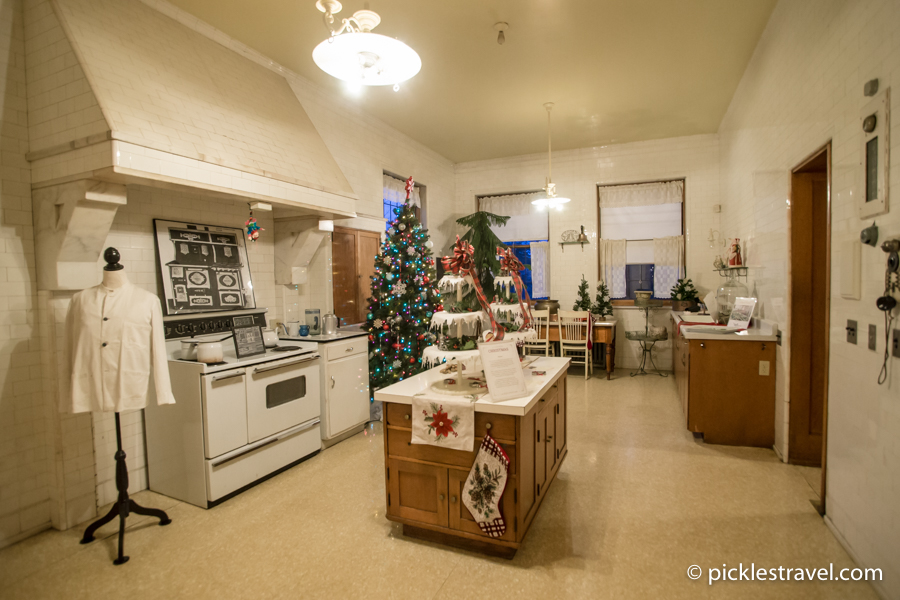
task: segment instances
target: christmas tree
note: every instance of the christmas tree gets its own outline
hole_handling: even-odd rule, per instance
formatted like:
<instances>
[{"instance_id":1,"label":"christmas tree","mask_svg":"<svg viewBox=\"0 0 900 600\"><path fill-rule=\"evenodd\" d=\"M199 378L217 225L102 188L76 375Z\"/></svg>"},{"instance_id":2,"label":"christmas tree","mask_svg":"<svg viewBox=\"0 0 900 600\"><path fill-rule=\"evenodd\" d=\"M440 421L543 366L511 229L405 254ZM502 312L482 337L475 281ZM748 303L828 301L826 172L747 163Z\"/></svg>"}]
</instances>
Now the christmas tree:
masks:
<instances>
[{"instance_id":1,"label":"christmas tree","mask_svg":"<svg viewBox=\"0 0 900 600\"><path fill-rule=\"evenodd\" d=\"M611 302L610 294L608 288L605 283L600 282L597 287L597 293L595 297L595 302L590 309L592 313L600 317L613 314L613 308Z\"/></svg>"},{"instance_id":2,"label":"christmas tree","mask_svg":"<svg viewBox=\"0 0 900 600\"><path fill-rule=\"evenodd\" d=\"M578 297L573 306L573 311L591 311L591 301L588 290L588 283L582 274L582 279L578 291Z\"/></svg>"},{"instance_id":3,"label":"christmas tree","mask_svg":"<svg viewBox=\"0 0 900 600\"><path fill-rule=\"evenodd\" d=\"M389 227L380 255L375 258L375 274L371 278L372 293L365 327L369 334L369 355L370 393L421 371L423 349L434 341L435 336L428 331L432 314L442 309L436 283L435 261L431 252L432 245L427 232L418 221L409 202L409 194L412 189L413 181L411 177L407 181L407 201L400 209L394 209L396 218Z\"/></svg>"},{"instance_id":4,"label":"christmas tree","mask_svg":"<svg viewBox=\"0 0 900 600\"><path fill-rule=\"evenodd\" d=\"M500 272L500 264L496 253L498 248L505 248L506 246L491 229L491 225L498 226L504 225L511 217L498 215L484 211L479 211L456 220L459 224L470 228L460 239L469 243L474 247L474 261L480 284L489 301L495 288L494 281L494 273ZM450 309L454 312L480 311L481 307L473 289L464 297L462 302Z\"/></svg>"}]
</instances>

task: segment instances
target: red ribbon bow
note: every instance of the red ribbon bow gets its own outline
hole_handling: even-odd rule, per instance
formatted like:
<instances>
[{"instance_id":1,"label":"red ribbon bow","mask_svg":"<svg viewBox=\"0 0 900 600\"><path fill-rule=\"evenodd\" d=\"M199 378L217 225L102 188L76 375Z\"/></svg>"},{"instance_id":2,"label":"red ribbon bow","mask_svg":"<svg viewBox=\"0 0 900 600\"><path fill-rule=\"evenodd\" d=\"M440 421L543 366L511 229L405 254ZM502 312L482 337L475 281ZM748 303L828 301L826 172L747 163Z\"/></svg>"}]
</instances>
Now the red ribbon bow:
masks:
<instances>
[{"instance_id":1,"label":"red ribbon bow","mask_svg":"<svg viewBox=\"0 0 900 600\"><path fill-rule=\"evenodd\" d=\"M474 247L466 241L460 239L457 234L457 240L453 248L453 257L446 256L442 258L445 269L460 277L470 276L476 291L476 296L483 309L487 314L490 320L493 334L492 340L499 341L504 338L504 328L497 323L481 287L476 268L473 261Z\"/></svg>"},{"instance_id":2,"label":"red ribbon bow","mask_svg":"<svg viewBox=\"0 0 900 600\"><path fill-rule=\"evenodd\" d=\"M505 249L498 247L497 252L500 261L501 269L509 272L513 280L521 310L523 314L524 321L522 329L527 329L531 327L531 314L527 290L524 285L519 272L523 270L524 266L515 255L510 247Z\"/></svg>"}]
</instances>

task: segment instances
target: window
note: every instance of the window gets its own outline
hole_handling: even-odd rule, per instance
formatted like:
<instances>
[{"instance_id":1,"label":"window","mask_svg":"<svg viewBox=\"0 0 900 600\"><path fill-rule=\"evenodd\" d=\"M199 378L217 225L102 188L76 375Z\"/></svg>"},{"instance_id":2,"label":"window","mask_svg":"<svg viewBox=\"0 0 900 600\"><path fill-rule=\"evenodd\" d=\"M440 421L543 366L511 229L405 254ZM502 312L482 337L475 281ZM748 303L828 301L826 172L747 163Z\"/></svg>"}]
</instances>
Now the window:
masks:
<instances>
[{"instance_id":1,"label":"window","mask_svg":"<svg viewBox=\"0 0 900 600\"><path fill-rule=\"evenodd\" d=\"M653 290L653 298L670 299L670 288L684 275L684 180L634 184L598 186L598 228L600 239L598 243L600 279L608 284L613 299L633 302L635 290Z\"/></svg>"},{"instance_id":2,"label":"window","mask_svg":"<svg viewBox=\"0 0 900 600\"><path fill-rule=\"evenodd\" d=\"M406 201L405 180L387 173L383 173L383 216L385 220L385 231L389 228L391 223L397 216L396 209L400 209ZM411 196L411 201L413 205L413 211L421 224L425 227L424 214L425 186L415 183Z\"/></svg>"},{"instance_id":3,"label":"window","mask_svg":"<svg viewBox=\"0 0 900 600\"><path fill-rule=\"evenodd\" d=\"M524 193L481 196L477 198L479 210L510 217L505 226L491 227L496 236L511 248L516 256L526 268L520 273L525 287L531 298L547 298L549 293L549 272L548 253L544 247L549 237L549 218L548 211L542 211L530 203L538 196L539 192L526 192ZM540 249L533 252L536 247Z\"/></svg>"}]
</instances>

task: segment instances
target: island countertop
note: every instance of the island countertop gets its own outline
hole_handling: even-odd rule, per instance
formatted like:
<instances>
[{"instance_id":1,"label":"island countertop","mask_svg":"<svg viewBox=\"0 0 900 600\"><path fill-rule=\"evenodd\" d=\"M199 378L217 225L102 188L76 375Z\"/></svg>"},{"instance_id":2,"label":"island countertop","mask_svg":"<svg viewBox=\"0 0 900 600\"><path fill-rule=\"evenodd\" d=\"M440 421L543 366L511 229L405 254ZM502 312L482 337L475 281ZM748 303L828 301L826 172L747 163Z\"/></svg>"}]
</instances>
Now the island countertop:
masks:
<instances>
[{"instance_id":1,"label":"island countertop","mask_svg":"<svg viewBox=\"0 0 900 600\"><path fill-rule=\"evenodd\" d=\"M527 390L526 395L520 398L494 403L489 393L482 395L475 403L475 412L521 416L526 415L560 377L564 376L571 359L555 357L538 357L525 371ZM423 393L426 398L436 400L451 398L460 398L464 396L450 396L435 392L429 387L432 382L451 377L451 375L439 373L442 365L374 392L374 400L404 404L412 404L412 397ZM535 375L534 371L546 371L544 376Z\"/></svg>"}]
</instances>

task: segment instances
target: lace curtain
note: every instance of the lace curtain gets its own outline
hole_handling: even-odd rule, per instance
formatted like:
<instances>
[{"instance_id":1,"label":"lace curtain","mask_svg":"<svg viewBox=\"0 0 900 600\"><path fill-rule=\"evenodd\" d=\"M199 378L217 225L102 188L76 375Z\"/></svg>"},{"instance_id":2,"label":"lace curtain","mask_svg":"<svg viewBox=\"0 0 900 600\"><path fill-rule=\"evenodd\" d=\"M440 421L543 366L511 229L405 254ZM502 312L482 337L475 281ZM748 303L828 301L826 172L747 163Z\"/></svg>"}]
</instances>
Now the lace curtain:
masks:
<instances>
[{"instance_id":1,"label":"lace curtain","mask_svg":"<svg viewBox=\"0 0 900 600\"><path fill-rule=\"evenodd\" d=\"M598 239L601 269L601 279L608 286L611 298L623 298L627 295L625 270L626 260L626 239L614 240Z\"/></svg>"},{"instance_id":2,"label":"lace curtain","mask_svg":"<svg viewBox=\"0 0 900 600\"><path fill-rule=\"evenodd\" d=\"M406 199L405 181L383 173L383 198L389 202L404 203ZM413 187L409 202L413 206L421 206L419 191L418 187Z\"/></svg>"},{"instance_id":3,"label":"lace curtain","mask_svg":"<svg viewBox=\"0 0 900 600\"><path fill-rule=\"evenodd\" d=\"M685 272L684 259L684 236L672 236L653 239L654 269L654 298L670 299L670 290L676 283L678 279L684 277Z\"/></svg>"},{"instance_id":4,"label":"lace curtain","mask_svg":"<svg viewBox=\"0 0 900 600\"><path fill-rule=\"evenodd\" d=\"M548 298L550 293L549 242L533 242L530 244L531 256L532 298Z\"/></svg>"},{"instance_id":5,"label":"lace curtain","mask_svg":"<svg viewBox=\"0 0 900 600\"><path fill-rule=\"evenodd\" d=\"M679 203L683 203L684 181L678 181L658 182L629 185L599 186L599 202L601 208L605 208L654 205Z\"/></svg>"},{"instance_id":6,"label":"lace curtain","mask_svg":"<svg viewBox=\"0 0 900 600\"><path fill-rule=\"evenodd\" d=\"M511 217L504 226L490 227L500 240L505 242L549 239L549 219L547 211L542 211L536 206L530 203L540 194L534 193L487 197L480 198L480 210L503 216Z\"/></svg>"}]
</instances>

